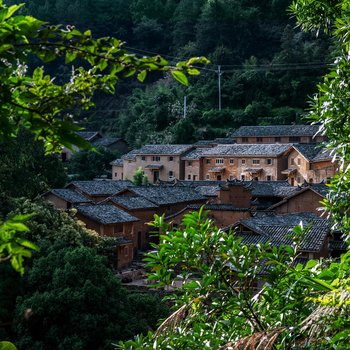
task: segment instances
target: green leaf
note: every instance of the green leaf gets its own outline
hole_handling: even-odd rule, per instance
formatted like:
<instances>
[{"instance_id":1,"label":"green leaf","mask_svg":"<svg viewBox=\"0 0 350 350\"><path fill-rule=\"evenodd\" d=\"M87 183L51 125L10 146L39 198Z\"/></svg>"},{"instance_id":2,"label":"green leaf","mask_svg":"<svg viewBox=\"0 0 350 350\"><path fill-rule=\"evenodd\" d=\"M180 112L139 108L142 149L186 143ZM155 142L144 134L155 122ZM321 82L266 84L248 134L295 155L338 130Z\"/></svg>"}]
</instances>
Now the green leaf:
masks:
<instances>
[{"instance_id":1,"label":"green leaf","mask_svg":"<svg viewBox=\"0 0 350 350\"><path fill-rule=\"evenodd\" d=\"M67 52L66 55L65 60L65 64L68 64L75 60L77 55L76 54L75 52L69 51L71 52Z\"/></svg>"},{"instance_id":2,"label":"green leaf","mask_svg":"<svg viewBox=\"0 0 350 350\"><path fill-rule=\"evenodd\" d=\"M187 86L188 84L188 80L186 76L183 72L175 70L172 70L171 73L174 78L179 82L182 84Z\"/></svg>"},{"instance_id":3,"label":"green leaf","mask_svg":"<svg viewBox=\"0 0 350 350\"><path fill-rule=\"evenodd\" d=\"M16 346L12 343L7 341L0 341L0 350L17 350Z\"/></svg>"},{"instance_id":4,"label":"green leaf","mask_svg":"<svg viewBox=\"0 0 350 350\"><path fill-rule=\"evenodd\" d=\"M144 81L147 75L147 71L145 70L141 71L137 76L137 78L140 82L144 82Z\"/></svg>"}]
</instances>

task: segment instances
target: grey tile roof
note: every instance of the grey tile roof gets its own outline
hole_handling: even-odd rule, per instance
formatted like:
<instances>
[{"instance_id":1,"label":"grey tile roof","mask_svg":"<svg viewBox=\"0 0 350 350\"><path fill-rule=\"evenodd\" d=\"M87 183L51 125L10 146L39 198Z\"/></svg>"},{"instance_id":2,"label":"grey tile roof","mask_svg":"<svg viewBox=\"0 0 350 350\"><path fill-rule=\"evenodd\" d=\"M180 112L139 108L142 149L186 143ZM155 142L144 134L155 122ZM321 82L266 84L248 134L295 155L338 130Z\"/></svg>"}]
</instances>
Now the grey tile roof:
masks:
<instances>
[{"instance_id":1,"label":"grey tile roof","mask_svg":"<svg viewBox=\"0 0 350 350\"><path fill-rule=\"evenodd\" d=\"M250 190L253 197L276 197L283 198L289 196L298 191L298 188L290 185L287 181L246 181L246 188Z\"/></svg>"},{"instance_id":2,"label":"grey tile roof","mask_svg":"<svg viewBox=\"0 0 350 350\"><path fill-rule=\"evenodd\" d=\"M330 240L329 243L329 249L332 250L339 250L346 251L348 248L349 247L347 243L343 241L339 240Z\"/></svg>"},{"instance_id":3,"label":"grey tile roof","mask_svg":"<svg viewBox=\"0 0 350 350\"><path fill-rule=\"evenodd\" d=\"M318 252L321 250L330 231L330 225L328 221L319 217L312 213L294 213L279 215L275 214L271 215L263 215L241 220L240 223L247 228L254 232L254 239L258 240L258 236L262 236L261 242L266 242L266 238L273 246L286 245L291 245L293 242L293 237L294 233L291 231L293 227L298 225L302 222L305 228L308 224L312 224L301 241L300 247L300 251ZM251 241L253 238L246 234L242 234L243 240Z\"/></svg>"},{"instance_id":4,"label":"grey tile roof","mask_svg":"<svg viewBox=\"0 0 350 350\"><path fill-rule=\"evenodd\" d=\"M323 182L319 183L311 184L306 185L308 186L316 192L320 194L321 196L326 197L329 191L329 186L328 186Z\"/></svg>"},{"instance_id":5,"label":"grey tile roof","mask_svg":"<svg viewBox=\"0 0 350 350\"><path fill-rule=\"evenodd\" d=\"M299 152L307 159L311 161L312 160L313 160L316 155L321 152L321 145L319 144L296 144L292 146Z\"/></svg>"},{"instance_id":6,"label":"grey tile roof","mask_svg":"<svg viewBox=\"0 0 350 350\"><path fill-rule=\"evenodd\" d=\"M95 131L79 131L75 133L79 135L79 136L83 138L87 141L89 141L96 137L100 137L102 136L99 132Z\"/></svg>"},{"instance_id":7,"label":"grey tile roof","mask_svg":"<svg viewBox=\"0 0 350 350\"><path fill-rule=\"evenodd\" d=\"M196 145L201 146L206 145L210 145L215 144L217 143L213 140L199 140L195 143L193 144Z\"/></svg>"},{"instance_id":8,"label":"grey tile roof","mask_svg":"<svg viewBox=\"0 0 350 350\"><path fill-rule=\"evenodd\" d=\"M204 154L211 148L205 147L200 147L202 148L197 148L191 151L185 155L181 157L181 159L186 160L192 160L199 159L204 156Z\"/></svg>"},{"instance_id":9,"label":"grey tile roof","mask_svg":"<svg viewBox=\"0 0 350 350\"><path fill-rule=\"evenodd\" d=\"M111 163L110 161L110 165L118 166L122 167L123 165L123 160L121 159L117 159L113 160Z\"/></svg>"},{"instance_id":10,"label":"grey tile roof","mask_svg":"<svg viewBox=\"0 0 350 350\"><path fill-rule=\"evenodd\" d=\"M94 196L103 195L110 196L128 187L132 186L132 182L125 180L126 181L121 180L115 181L117 180L92 180L90 181L74 181L67 185L68 188L75 188L89 195Z\"/></svg>"},{"instance_id":11,"label":"grey tile roof","mask_svg":"<svg viewBox=\"0 0 350 350\"><path fill-rule=\"evenodd\" d=\"M119 138L113 137L105 136L101 138L94 141L93 142L92 144L95 146L107 147L110 146L115 143L119 141L125 141L121 138Z\"/></svg>"},{"instance_id":12,"label":"grey tile roof","mask_svg":"<svg viewBox=\"0 0 350 350\"><path fill-rule=\"evenodd\" d=\"M286 136L314 136L319 130L320 126L316 125L273 125L269 126L242 126L230 135L232 137L248 137L253 136L262 137L275 136L279 137Z\"/></svg>"},{"instance_id":13,"label":"grey tile roof","mask_svg":"<svg viewBox=\"0 0 350 350\"><path fill-rule=\"evenodd\" d=\"M176 186L184 186L192 188L196 190L197 192L206 197L217 197L217 192L220 188L222 186L226 184L226 181L218 181L202 180L192 181L178 180L176 184Z\"/></svg>"},{"instance_id":14,"label":"grey tile roof","mask_svg":"<svg viewBox=\"0 0 350 350\"><path fill-rule=\"evenodd\" d=\"M150 186L135 186L130 188L131 192L139 196L143 197L157 205L168 205L182 203L198 201L203 201L203 202L207 199L192 188L172 186L164 186L160 185L156 186L148 185Z\"/></svg>"},{"instance_id":15,"label":"grey tile roof","mask_svg":"<svg viewBox=\"0 0 350 350\"><path fill-rule=\"evenodd\" d=\"M231 144L235 143L233 139L231 138L216 138L214 141L215 143L220 144Z\"/></svg>"},{"instance_id":16,"label":"grey tile roof","mask_svg":"<svg viewBox=\"0 0 350 350\"><path fill-rule=\"evenodd\" d=\"M231 145L219 145L215 147L211 148L206 151L205 155L210 156L242 156L246 157L253 156L272 156L272 157L280 155L287 151L293 144L233 144Z\"/></svg>"},{"instance_id":17,"label":"grey tile roof","mask_svg":"<svg viewBox=\"0 0 350 350\"><path fill-rule=\"evenodd\" d=\"M250 209L248 208L238 208L234 206L231 204L205 204L204 207L205 210L222 211L250 211ZM189 209L198 210L203 206L200 204L192 204L188 206Z\"/></svg>"},{"instance_id":18,"label":"grey tile roof","mask_svg":"<svg viewBox=\"0 0 350 350\"><path fill-rule=\"evenodd\" d=\"M145 198L138 196L125 196L119 195L121 196L114 196L110 198L111 201L124 207L131 210L144 209L155 209L159 207Z\"/></svg>"},{"instance_id":19,"label":"grey tile roof","mask_svg":"<svg viewBox=\"0 0 350 350\"><path fill-rule=\"evenodd\" d=\"M331 160L334 158L334 154L335 150L333 149L328 149L322 148L312 160L314 162L318 161Z\"/></svg>"},{"instance_id":20,"label":"grey tile roof","mask_svg":"<svg viewBox=\"0 0 350 350\"><path fill-rule=\"evenodd\" d=\"M153 144L149 145L146 145L140 148L137 152L138 155L180 155L192 149L193 147L192 145L186 144L187 145L181 144Z\"/></svg>"},{"instance_id":21,"label":"grey tile roof","mask_svg":"<svg viewBox=\"0 0 350 350\"><path fill-rule=\"evenodd\" d=\"M91 203L92 201L79 193L71 189L52 189L52 190L47 193L49 193L50 192L59 197L70 203L74 204L75 203Z\"/></svg>"},{"instance_id":22,"label":"grey tile roof","mask_svg":"<svg viewBox=\"0 0 350 350\"><path fill-rule=\"evenodd\" d=\"M76 206L76 208L80 214L89 218L99 223L104 224L110 224L140 221L137 218L118 208L113 205L103 204L99 204L95 205L80 205Z\"/></svg>"},{"instance_id":23,"label":"grey tile roof","mask_svg":"<svg viewBox=\"0 0 350 350\"><path fill-rule=\"evenodd\" d=\"M123 155L122 155L121 159L124 160L132 160L136 159L136 155L140 154L138 152L139 150L138 149L134 149L127 153Z\"/></svg>"}]
</instances>

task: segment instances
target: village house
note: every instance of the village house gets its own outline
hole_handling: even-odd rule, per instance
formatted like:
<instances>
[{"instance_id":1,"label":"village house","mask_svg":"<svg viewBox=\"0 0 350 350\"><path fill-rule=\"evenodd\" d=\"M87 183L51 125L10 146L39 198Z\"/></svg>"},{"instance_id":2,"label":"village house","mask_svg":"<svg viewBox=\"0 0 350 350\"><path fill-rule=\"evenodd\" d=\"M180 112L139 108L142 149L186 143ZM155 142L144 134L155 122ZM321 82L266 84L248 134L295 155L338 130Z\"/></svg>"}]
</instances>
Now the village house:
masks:
<instances>
[{"instance_id":1,"label":"village house","mask_svg":"<svg viewBox=\"0 0 350 350\"><path fill-rule=\"evenodd\" d=\"M92 205L76 205L77 212L76 216L80 220L84 222L87 228L94 230L100 235L115 238L116 247L117 267L119 269L130 265L133 260L134 223L139 219L112 205L104 204L94 204Z\"/></svg>"},{"instance_id":2,"label":"village house","mask_svg":"<svg viewBox=\"0 0 350 350\"><path fill-rule=\"evenodd\" d=\"M298 250L301 258L312 259L316 259L329 256L329 238L331 234L330 224L328 220L323 219L312 213L273 214L258 215L242 220L234 226L237 237L242 239L242 243L247 244L264 244L268 243L272 246L293 245L294 240L298 241L298 237L294 238L293 227L297 226L301 223L306 230L305 235L301 237Z\"/></svg>"},{"instance_id":3,"label":"village house","mask_svg":"<svg viewBox=\"0 0 350 350\"><path fill-rule=\"evenodd\" d=\"M336 162L333 162L333 157L332 150L323 148L319 145L311 144L295 144L285 153L288 157L288 167L281 172L288 176L289 183L293 186L297 186L303 184L304 182L313 183L318 183L322 181L327 181L334 176L337 170L338 166Z\"/></svg>"},{"instance_id":4,"label":"village house","mask_svg":"<svg viewBox=\"0 0 350 350\"><path fill-rule=\"evenodd\" d=\"M268 208L270 210L280 214L290 213L311 212L319 216L324 215L324 211L322 208L321 201L324 200L328 191L328 188L324 182L317 184L308 184L306 183L301 186L297 187L291 194L286 196L283 200Z\"/></svg>"},{"instance_id":5,"label":"village house","mask_svg":"<svg viewBox=\"0 0 350 350\"><path fill-rule=\"evenodd\" d=\"M233 144L231 145L220 145L207 150L203 155L203 175L205 180L232 180L236 179L245 180L262 180L273 181L286 179L286 175L281 173L287 164L287 160L284 154L291 146L290 144Z\"/></svg>"},{"instance_id":6,"label":"village house","mask_svg":"<svg viewBox=\"0 0 350 350\"><path fill-rule=\"evenodd\" d=\"M194 181L203 180L204 178L203 172L204 168L203 164L205 152L206 153L210 148L204 147L198 147L180 158L182 159L180 160L184 161L185 165L185 170L184 179L187 180Z\"/></svg>"},{"instance_id":7,"label":"village house","mask_svg":"<svg viewBox=\"0 0 350 350\"><path fill-rule=\"evenodd\" d=\"M78 204L89 204L94 202L92 200L77 192L71 189L53 189L42 195L44 200L53 203L56 208L60 209L67 210Z\"/></svg>"},{"instance_id":8,"label":"village house","mask_svg":"<svg viewBox=\"0 0 350 350\"><path fill-rule=\"evenodd\" d=\"M245 143L249 144L258 143L264 143L268 144L275 143L319 143L325 141L325 136L318 134L320 126L318 125L270 125L268 126L242 126L230 135L236 143L240 144Z\"/></svg>"},{"instance_id":9,"label":"village house","mask_svg":"<svg viewBox=\"0 0 350 350\"><path fill-rule=\"evenodd\" d=\"M194 148L192 145L173 145L163 144L159 145L146 145L139 149L130 152L122 157L123 163L123 172L121 173L116 170L112 169L113 180L132 179L137 169L141 168L144 173L147 177L149 183L155 183L159 180L167 181L175 178L180 179L184 179L185 169L184 161L181 160L181 157Z\"/></svg>"},{"instance_id":10,"label":"village house","mask_svg":"<svg viewBox=\"0 0 350 350\"><path fill-rule=\"evenodd\" d=\"M147 224L153 220L154 220L154 214L159 212L159 206L155 204L147 199L138 195L120 195L116 196L113 196L107 199L106 202L124 210L140 220L134 223L134 235L133 246L135 250L144 251L151 248L149 244L151 242L150 231L150 226Z\"/></svg>"},{"instance_id":11,"label":"village house","mask_svg":"<svg viewBox=\"0 0 350 350\"><path fill-rule=\"evenodd\" d=\"M108 197L112 196L116 193L126 188L133 186L133 183L129 181L124 181L102 180L89 180L85 181L74 181L70 183L66 186L67 189L71 189L94 201L95 203L102 201Z\"/></svg>"},{"instance_id":12,"label":"village house","mask_svg":"<svg viewBox=\"0 0 350 350\"><path fill-rule=\"evenodd\" d=\"M121 155L129 151L129 148L127 143L124 139L120 138L112 137L108 136L104 136L100 133L95 131L79 131L75 133L81 137L95 147L100 147L107 150L114 152L119 152ZM73 152L78 152L79 148L75 147L73 150L63 147L61 154L61 160L64 162L69 161L72 156Z\"/></svg>"}]
</instances>

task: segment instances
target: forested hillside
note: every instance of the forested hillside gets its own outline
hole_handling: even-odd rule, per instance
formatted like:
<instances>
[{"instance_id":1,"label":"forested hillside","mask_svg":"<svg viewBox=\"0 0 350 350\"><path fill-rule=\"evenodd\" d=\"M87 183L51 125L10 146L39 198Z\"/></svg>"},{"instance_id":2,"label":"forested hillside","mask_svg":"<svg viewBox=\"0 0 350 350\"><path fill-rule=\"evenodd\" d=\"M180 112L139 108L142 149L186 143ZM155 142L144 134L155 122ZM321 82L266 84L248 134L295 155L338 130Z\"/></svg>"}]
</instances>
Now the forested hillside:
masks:
<instances>
[{"instance_id":1,"label":"forested hillside","mask_svg":"<svg viewBox=\"0 0 350 350\"><path fill-rule=\"evenodd\" d=\"M85 114L78 112L81 122L87 129L113 133L126 138L133 147L148 142L187 143L204 138L225 137L229 131L242 125L267 124L288 124L301 121L301 116L307 105L307 97L315 91L316 84L327 70L336 49L328 39L303 32L295 28L295 23L287 11L289 0L134 0L127 1L119 0L28 0L23 11L50 22L92 29L94 36L115 36L124 41L127 49L137 55L149 55L160 54L171 62L194 56L205 55L212 62L201 70L201 75L190 78L190 87L181 86L165 74L156 73L146 79L145 85L129 80L121 83L114 97L99 95L96 99L96 109ZM70 68L55 65L52 69L60 76L65 76ZM186 118L183 114L184 96L188 97ZM219 110L219 74L221 78L221 110Z\"/></svg>"}]
</instances>

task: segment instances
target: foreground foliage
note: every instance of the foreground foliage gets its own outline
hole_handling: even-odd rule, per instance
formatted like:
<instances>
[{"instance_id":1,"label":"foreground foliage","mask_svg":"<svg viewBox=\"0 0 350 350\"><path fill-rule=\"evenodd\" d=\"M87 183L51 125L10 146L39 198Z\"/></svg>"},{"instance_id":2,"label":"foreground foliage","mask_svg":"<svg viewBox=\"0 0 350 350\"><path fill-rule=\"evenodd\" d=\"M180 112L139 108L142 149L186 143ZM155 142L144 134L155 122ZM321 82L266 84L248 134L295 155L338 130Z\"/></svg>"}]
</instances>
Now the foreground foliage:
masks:
<instances>
[{"instance_id":1,"label":"foreground foliage","mask_svg":"<svg viewBox=\"0 0 350 350\"><path fill-rule=\"evenodd\" d=\"M298 262L298 243L305 231L298 226L291 232L296 243L291 247L272 247L268 245L246 246L231 232L220 231L207 217L207 213L201 211L185 215L181 227L172 229L165 224L162 217L156 217L155 225L163 232L157 252L148 254L147 259L151 272L148 279L154 281L154 285L163 287L172 286L176 292L170 297L175 304L175 312L161 324L156 332L119 344L116 348L123 349L245 349L278 349L295 348L318 349L345 349L350 339L349 323L350 318L349 295L348 285L350 280L350 253L345 254L339 262L319 262L311 259L305 266Z\"/></svg>"}]
</instances>

